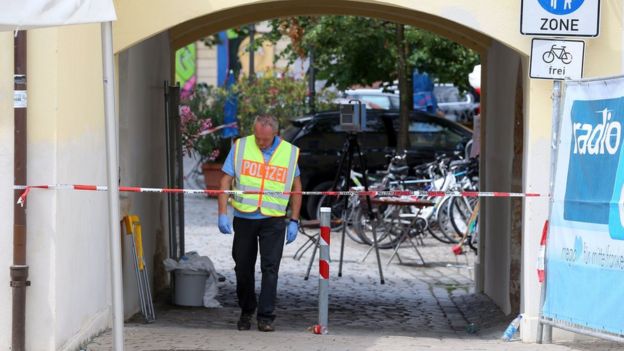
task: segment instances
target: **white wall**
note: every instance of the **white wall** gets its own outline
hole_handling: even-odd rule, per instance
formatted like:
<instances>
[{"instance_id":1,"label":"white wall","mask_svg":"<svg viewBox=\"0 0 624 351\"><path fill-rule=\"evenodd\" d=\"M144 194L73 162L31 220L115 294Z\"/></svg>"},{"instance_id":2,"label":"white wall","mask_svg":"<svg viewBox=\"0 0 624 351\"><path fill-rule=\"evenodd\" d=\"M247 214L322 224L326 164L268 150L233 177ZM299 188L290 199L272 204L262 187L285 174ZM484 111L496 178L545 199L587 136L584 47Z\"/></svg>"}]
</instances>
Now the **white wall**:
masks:
<instances>
[{"instance_id":1,"label":"white wall","mask_svg":"<svg viewBox=\"0 0 624 351\"><path fill-rule=\"evenodd\" d=\"M108 326L109 297L107 208L104 194L85 192L32 190L27 200L27 262L30 267L30 286L27 291L26 332L26 350L48 350L77 347L78 343ZM81 183L102 184L104 180L104 153L101 63L98 25L74 26L69 29L45 29L28 31L28 184ZM0 36L0 44L4 49L0 55L0 109L0 129L2 144L0 148L1 181L0 197L2 213L6 214L0 241L3 252L0 276L4 282L8 282L8 269L12 260L12 174L12 142L13 114L6 102L12 88L12 34ZM5 351L11 343L11 293L6 284L1 284L0 297L4 302L0 308L0 346Z\"/></svg>"},{"instance_id":2,"label":"white wall","mask_svg":"<svg viewBox=\"0 0 624 351\"><path fill-rule=\"evenodd\" d=\"M0 212L3 218L0 222L0 252L4 253L0 255L0 283L0 306L0 350L7 350L11 342L11 330L12 292L9 286L10 276L9 268L12 264L13 226L13 192L12 188L13 182L13 129L14 123L12 103L13 99L13 33L0 33L0 141L0 170Z\"/></svg>"},{"instance_id":3,"label":"white wall","mask_svg":"<svg viewBox=\"0 0 624 351\"><path fill-rule=\"evenodd\" d=\"M56 277L54 312L57 320L55 344L57 348L73 349L80 342L108 326L110 306L110 230L107 194L102 192L57 191L56 196L56 230L54 236L54 269ZM55 85L58 91L73 93L59 95L56 124L56 182L63 184L107 184L104 114L100 33L100 24L85 26L83 30L64 26L58 30L58 68L58 81ZM92 62L92 66L81 70L75 69L85 60ZM36 170L41 167L29 164L29 170ZM40 175L43 181L47 173L44 168ZM29 216L29 220L37 221L37 217Z\"/></svg>"},{"instance_id":4,"label":"white wall","mask_svg":"<svg viewBox=\"0 0 624 351\"><path fill-rule=\"evenodd\" d=\"M119 54L119 62L120 150L121 184L126 185L149 187L166 187L166 160L164 118L164 94L163 85L165 80L170 80L169 41L166 33L162 33L124 51ZM144 253L150 278L154 271L155 265L162 267L162 258L153 259L157 240L166 244L166 199L164 195L141 193L137 194L127 193L121 197L122 216L129 214L139 215L143 229ZM123 241L124 302L125 316L129 317L139 310L137 288L132 259L131 243L126 236ZM154 287L153 280L149 286Z\"/></svg>"},{"instance_id":5,"label":"white wall","mask_svg":"<svg viewBox=\"0 0 624 351\"><path fill-rule=\"evenodd\" d=\"M484 178L485 191L511 191L515 105L516 85L518 65L520 61L519 55L515 52L498 42L493 42L487 56L487 114L482 122L485 129L484 144L486 149L484 153L485 158L483 174ZM481 260L484 271L484 292L496 302L505 313L510 313L511 309L509 296L510 266L511 204L511 200L503 198L487 198L482 200L485 212L484 221L485 228L484 243L485 251Z\"/></svg>"},{"instance_id":6,"label":"white wall","mask_svg":"<svg viewBox=\"0 0 624 351\"><path fill-rule=\"evenodd\" d=\"M197 61L196 70L198 81L198 83L205 83L212 86L217 86L217 46L210 47L206 46L201 40L196 42Z\"/></svg>"},{"instance_id":7,"label":"white wall","mask_svg":"<svg viewBox=\"0 0 624 351\"><path fill-rule=\"evenodd\" d=\"M545 105L552 110L552 103L551 99L553 82L544 80L528 79L525 88L525 95L528 99L525 123L525 147L523 176L524 192L531 192L545 194L549 192L548 184L549 180L552 112L542 112ZM538 248L544 222L547 218L549 209L549 201L545 198L527 198L524 203L523 236L521 299L521 310L525 314L520 328L523 340L531 342L536 340L537 320L539 312L540 286L537 280L536 268ZM528 62L524 62L523 67L528 76Z\"/></svg>"},{"instance_id":8,"label":"white wall","mask_svg":"<svg viewBox=\"0 0 624 351\"><path fill-rule=\"evenodd\" d=\"M83 342L111 325L110 314L109 233L107 199L106 193L92 192L33 190L28 197L27 208L28 242L27 257L32 285L27 290L26 350L75 350ZM29 30L28 35L28 184L106 184L106 175L100 32L99 24L53 29ZM124 53L121 58L120 76L121 174L123 184L160 187L164 185L165 174L163 81L170 76L168 37L163 33ZM0 256L0 298L0 350L8 350L11 343L11 291L8 286L9 270L12 261L13 141L12 77L13 33L1 33L0 38L0 143L0 208L6 219L1 222L0 248L4 254ZM140 215L143 223L148 269L153 272L154 237L158 234L164 241L164 197L150 194L137 194L124 197L122 203L125 209ZM128 317L138 309L133 268L127 244L124 248L125 312Z\"/></svg>"}]
</instances>

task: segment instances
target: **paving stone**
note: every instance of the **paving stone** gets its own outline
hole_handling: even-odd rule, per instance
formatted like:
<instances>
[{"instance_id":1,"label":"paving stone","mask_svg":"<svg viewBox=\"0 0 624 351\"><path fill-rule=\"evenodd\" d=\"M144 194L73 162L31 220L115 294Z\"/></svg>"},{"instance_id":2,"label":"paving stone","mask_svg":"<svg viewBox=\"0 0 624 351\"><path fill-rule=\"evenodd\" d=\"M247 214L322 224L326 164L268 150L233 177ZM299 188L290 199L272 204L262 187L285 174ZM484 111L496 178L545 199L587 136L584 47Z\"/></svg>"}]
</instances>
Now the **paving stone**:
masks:
<instances>
[{"instance_id":1,"label":"paving stone","mask_svg":"<svg viewBox=\"0 0 624 351\"><path fill-rule=\"evenodd\" d=\"M303 279L312 253L310 249L299 262L292 259L294 253L305 241L302 235L293 244L285 246L280 272L274 333L261 333L255 330L255 322L250 331L238 331L235 326L239 313L236 300L235 281L231 256L232 235L221 235L216 227L216 200L199 197L187 197L185 206L186 234L186 248L211 258L219 272L225 276L226 281L220 284L217 298L223 307L215 309L180 307L169 304L170 293L166 291L156 294L156 306L157 321L151 324L143 324L141 315L136 315L125 324L125 345L128 350L360 350L410 350L421 349L444 350L584 350L615 349L612 344L589 342L580 347L571 344L553 345L524 344L520 342L502 343L498 338L512 317L504 315L488 297L474 292L471 268L476 257L471 253L457 257L452 254L449 245L440 243L431 238L424 238L425 245L418 248L429 265L422 267L411 262L417 258L412 248L406 247L399 250L406 264L399 264L396 257L390 265L386 264L392 253L381 249L382 266L386 284L380 284L377 265L374 252L361 264L368 247L346 240L342 276L337 277L340 254L340 233L332 233L329 314L329 334L322 336L312 334L309 328L318 322L318 264L314 261L309 281ZM85 348L96 351L112 349L110 329L92 340ZM475 334L467 333L465 327L471 322L480 330ZM258 266L257 287L259 292L260 276Z\"/></svg>"}]
</instances>

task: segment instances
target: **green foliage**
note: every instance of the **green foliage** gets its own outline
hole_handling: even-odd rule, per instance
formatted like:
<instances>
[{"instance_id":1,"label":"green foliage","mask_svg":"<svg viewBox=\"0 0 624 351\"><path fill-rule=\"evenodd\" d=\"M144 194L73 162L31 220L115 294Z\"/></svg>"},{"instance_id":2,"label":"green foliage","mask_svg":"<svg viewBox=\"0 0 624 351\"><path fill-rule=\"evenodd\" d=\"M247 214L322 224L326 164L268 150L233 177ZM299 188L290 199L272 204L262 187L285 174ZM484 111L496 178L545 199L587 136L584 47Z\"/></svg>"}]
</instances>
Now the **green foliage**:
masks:
<instances>
[{"instance_id":1,"label":"green foliage","mask_svg":"<svg viewBox=\"0 0 624 351\"><path fill-rule=\"evenodd\" d=\"M273 75L270 71L261 76L251 80L244 77L233 87L239 98L238 115L242 135L247 135L253 133L253 121L256 116L261 115L272 115L276 117L283 127L288 119L304 113L305 99L307 92L305 82L296 80L290 77Z\"/></svg>"},{"instance_id":2,"label":"green foliage","mask_svg":"<svg viewBox=\"0 0 624 351\"><path fill-rule=\"evenodd\" d=\"M253 121L256 116L266 114L275 116L278 120L281 128L286 127L290 119L309 113L306 102L307 92L307 83L303 80L297 80L288 76L283 72L275 72L270 70L252 80L243 77L233 88L239 99L238 116L241 134L246 135L253 133ZM316 105L322 109L327 109L334 98L330 92L324 90L316 95Z\"/></svg>"},{"instance_id":3,"label":"green foliage","mask_svg":"<svg viewBox=\"0 0 624 351\"><path fill-rule=\"evenodd\" d=\"M256 116L268 114L275 116L279 120L281 128L287 127L289 119L308 113L306 104L307 90L307 83L303 80L296 80L281 73L277 74L271 71L267 71L263 75L252 80L242 77L239 82L233 85L230 93L225 88L217 88L203 84L199 84L191 96L181 101L180 115L181 119L182 143L186 154L196 154L206 161L224 162L230 147L230 140L221 137L221 131L209 133L206 131L224 124L224 107L229 94L233 94L238 100L238 106L237 117L240 134L244 136L253 134L253 122ZM336 96L329 91L323 90L316 95L316 105L320 109L327 109Z\"/></svg>"},{"instance_id":4,"label":"green foliage","mask_svg":"<svg viewBox=\"0 0 624 351\"><path fill-rule=\"evenodd\" d=\"M315 54L315 67L317 71L317 79L327 79L329 85L334 84L340 89L345 89L355 84L368 85L379 81L390 82L398 78L396 61L398 55L396 41L396 28L394 23L377 19L349 16L324 16L320 17L300 17L271 20L272 31L261 39L275 42L285 35L291 38L291 42L282 55L292 61L313 49ZM463 89L468 89L467 77L475 65L479 63L479 57L475 52L447 39L421 29L405 26L405 43L408 49L408 72L414 68L427 73L441 83L452 83Z\"/></svg>"}]
</instances>

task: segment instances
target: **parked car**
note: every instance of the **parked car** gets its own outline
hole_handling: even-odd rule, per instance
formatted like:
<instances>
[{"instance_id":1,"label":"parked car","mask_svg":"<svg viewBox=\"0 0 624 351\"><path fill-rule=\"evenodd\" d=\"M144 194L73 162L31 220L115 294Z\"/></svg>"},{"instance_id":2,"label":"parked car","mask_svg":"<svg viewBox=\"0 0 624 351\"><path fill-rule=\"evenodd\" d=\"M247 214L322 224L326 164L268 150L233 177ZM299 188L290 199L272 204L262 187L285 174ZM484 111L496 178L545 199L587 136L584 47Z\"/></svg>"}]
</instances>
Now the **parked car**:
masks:
<instances>
[{"instance_id":1,"label":"parked car","mask_svg":"<svg viewBox=\"0 0 624 351\"><path fill-rule=\"evenodd\" d=\"M355 89L345 91L342 98L335 102L340 103L348 103L349 100L354 99L360 100L367 105L367 109L384 110L399 110L399 95L385 92L380 89Z\"/></svg>"},{"instance_id":2,"label":"parked car","mask_svg":"<svg viewBox=\"0 0 624 351\"><path fill-rule=\"evenodd\" d=\"M340 155L346 140L346 133L342 131L339 125L339 111L329 111L292 120L290 126L286 128L282 135L284 139L299 147L300 151L299 165L303 189L308 190L326 190L330 188L337 172ZM445 152L452 152L463 146L472 136L471 130L457 123L421 111L412 111L410 118L409 135L410 147L407 151L407 162L411 166L434 160L437 154ZM371 110L367 111L367 126L359 136L359 143L370 171L385 169L386 164L386 154L394 153L397 146L397 132L399 128L398 111ZM310 214L315 212L316 205L304 198L303 212ZM355 168L360 168L355 156Z\"/></svg>"}]
</instances>

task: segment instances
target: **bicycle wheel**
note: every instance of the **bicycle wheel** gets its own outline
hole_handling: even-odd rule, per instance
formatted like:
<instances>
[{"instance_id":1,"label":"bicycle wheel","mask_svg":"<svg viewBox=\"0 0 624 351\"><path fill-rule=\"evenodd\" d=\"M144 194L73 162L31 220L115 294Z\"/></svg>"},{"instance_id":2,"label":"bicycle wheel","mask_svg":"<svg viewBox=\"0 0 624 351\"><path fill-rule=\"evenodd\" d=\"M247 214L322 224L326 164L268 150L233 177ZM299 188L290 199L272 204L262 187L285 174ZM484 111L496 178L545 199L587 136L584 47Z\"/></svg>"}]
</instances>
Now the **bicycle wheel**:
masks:
<instances>
[{"instance_id":1,"label":"bicycle wheel","mask_svg":"<svg viewBox=\"0 0 624 351\"><path fill-rule=\"evenodd\" d=\"M360 203L352 201L352 199L347 199L347 210L344 209L344 197L330 196L323 195L319 201L316 213L318 218L320 218L320 207L331 207L331 220L344 219L340 224L330 224L332 231L342 231L343 225L347 225L345 232L350 239L360 244L366 244L355 231L354 226L354 212L353 207Z\"/></svg>"},{"instance_id":2,"label":"bicycle wheel","mask_svg":"<svg viewBox=\"0 0 624 351\"><path fill-rule=\"evenodd\" d=\"M445 235L442 233L438 223L437 220L436 221L432 221L428 223L427 229L427 233L428 233L435 239L442 243L448 244L452 244L453 243L451 240L447 239Z\"/></svg>"},{"instance_id":3,"label":"bicycle wheel","mask_svg":"<svg viewBox=\"0 0 624 351\"><path fill-rule=\"evenodd\" d=\"M572 57L571 53L567 52L563 52L561 57L561 61L565 64L567 64L571 63L572 59Z\"/></svg>"},{"instance_id":4,"label":"bicycle wheel","mask_svg":"<svg viewBox=\"0 0 624 351\"><path fill-rule=\"evenodd\" d=\"M451 197L446 197L448 198L443 199L438 208L437 216L437 220L440 231L444 237L452 243L457 243L459 239L456 235L455 231L452 225L450 214L450 206Z\"/></svg>"},{"instance_id":5,"label":"bicycle wheel","mask_svg":"<svg viewBox=\"0 0 624 351\"><path fill-rule=\"evenodd\" d=\"M327 207L331 208L331 218L330 226L332 231L338 231L342 229L343 222L341 221L336 225L337 220L342 220L345 209L345 198L342 196L332 196L322 195L319 200L315 213L317 219L320 219L320 211L321 207Z\"/></svg>"},{"instance_id":6,"label":"bicycle wheel","mask_svg":"<svg viewBox=\"0 0 624 351\"><path fill-rule=\"evenodd\" d=\"M368 213L365 209L358 208L354 216L354 228L357 234L359 235L363 242L369 245L373 245L373 226L374 224L377 237L378 249L386 249L393 248L399 239L400 233L395 223L391 220L389 215L393 209L391 207L393 206L389 206L380 212L375 223L371 223Z\"/></svg>"},{"instance_id":7,"label":"bicycle wheel","mask_svg":"<svg viewBox=\"0 0 624 351\"><path fill-rule=\"evenodd\" d=\"M548 51L543 54L542 58L545 63L549 63L553 62L553 61L555 57L554 53L550 52L552 51Z\"/></svg>"},{"instance_id":8,"label":"bicycle wheel","mask_svg":"<svg viewBox=\"0 0 624 351\"><path fill-rule=\"evenodd\" d=\"M451 201L450 208L450 217L452 225L457 235L461 236L465 235L467 229L467 225L471 215L473 211L477 200L473 198L453 197Z\"/></svg>"}]
</instances>

